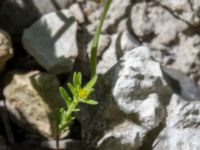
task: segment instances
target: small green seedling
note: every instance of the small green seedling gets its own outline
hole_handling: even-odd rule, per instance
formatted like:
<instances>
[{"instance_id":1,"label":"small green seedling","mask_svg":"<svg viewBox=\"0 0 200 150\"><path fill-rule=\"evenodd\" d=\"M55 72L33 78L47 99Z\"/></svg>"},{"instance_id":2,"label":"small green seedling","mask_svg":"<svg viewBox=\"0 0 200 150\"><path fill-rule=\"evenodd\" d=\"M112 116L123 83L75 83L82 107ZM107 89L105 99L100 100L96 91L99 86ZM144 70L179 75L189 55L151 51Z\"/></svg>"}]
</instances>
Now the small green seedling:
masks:
<instances>
[{"instance_id":1,"label":"small green seedling","mask_svg":"<svg viewBox=\"0 0 200 150\"><path fill-rule=\"evenodd\" d=\"M60 110L57 117L58 119L58 133L61 134L67 129L74 118L72 114L74 112L80 111L77 107L79 103L83 103L91 105L95 105L99 103L98 102L89 98L89 97L94 90L93 87L95 84L97 80L97 76L94 76L82 89L82 76L80 72L78 73L74 72L73 77L73 84L69 83L67 84L70 91L72 95L72 97L70 97L66 90L62 87L60 87L60 93L62 97L65 102L67 109L61 108L60 109Z\"/></svg>"},{"instance_id":2,"label":"small green seedling","mask_svg":"<svg viewBox=\"0 0 200 150\"><path fill-rule=\"evenodd\" d=\"M74 72L73 77L73 84L69 83L67 84L72 96L70 97L66 90L62 87L60 87L60 93L66 105L66 108L60 108L58 112L56 117L57 121L57 133L56 144L57 150L59 150L59 141L61 134L68 130L71 123L75 118L73 115L74 112L80 111L81 110L77 108L79 104L80 103L84 103L90 105L96 105L99 103L98 102L89 98L89 97L94 90L93 88L96 83L97 79L96 71L97 57L97 51L99 39L102 28L104 21L112 0L106 0L105 3L104 9L100 19L99 25L98 25L94 35L92 43L91 56L90 64L91 66L91 79L83 88L82 85L82 75L79 71L79 73ZM101 2L103 0L92 0L95 1Z\"/></svg>"},{"instance_id":3,"label":"small green seedling","mask_svg":"<svg viewBox=\"0 0 200 150\"><path fill-rule=\"evenodd\" d=\"M73 77L73 84L69 83L67 85L72 95L72 97L70 97L67 91L62 87L59 88L60 92L61 95L65 103L66 107L66 109L62 107L60 109L56 116L57 120L57 128L58 126L57 133L57 138L56 140L57 150L59 150L59 141L60 135L70 128L68 127L75 118L73 115L73 111L74 112L80 111L80 109L76 107L78 107L79 103L84 103L90 105L97 105L98 103L98 102L89 98L89 97L94 90L94 88L93 88L97 80L97 76L95 75L83 88L82 85L82 76L80 72L78 73L74 72Z\"/></svg>"}]
</instances>

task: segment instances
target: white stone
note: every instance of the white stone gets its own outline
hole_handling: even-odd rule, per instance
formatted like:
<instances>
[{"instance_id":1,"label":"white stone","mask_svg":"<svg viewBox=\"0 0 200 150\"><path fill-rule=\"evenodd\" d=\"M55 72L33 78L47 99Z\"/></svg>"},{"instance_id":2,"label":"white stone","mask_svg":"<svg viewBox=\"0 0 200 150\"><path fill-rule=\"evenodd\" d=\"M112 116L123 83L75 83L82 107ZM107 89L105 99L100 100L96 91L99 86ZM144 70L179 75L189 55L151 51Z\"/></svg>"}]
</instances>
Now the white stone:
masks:
<instances>
[{"instance_id":1,"label":"white stone","mask_svg":"<svg viewBox=\"0 0 200 150\"><path fill-rule=\"evenodd\" d=\"M79 4L75 3L76 4L72 4L69 9L70 11L78 22L80 23L84 23L85 21L84 15L81 9Z\"/></svg>"},{"instance_id":2,"label":"white stone","mask_svg":"<svg viewBox=\"0 0 200 150\"><path fill-rule=\"evenodd\" d=\"M200 115L199 117L200 111L200 101L195 101L189 102L182 99L177 95L174 94L172 97L170 102L167 108L167 114L168 114L166 119L166 123L167 127L180 128L178 129L188 128L192 128L199 129L200 127L199 123L200 121Z\"/></svg>"},{"instance_id":3,"label":"white stone","mask_svg":"<svg viewBox=\"0 0 200 150\"><path fill-rule=\"evenodd\" d=\"M76 36L78 26L77 23L72 15L69 10L63 10L59 12L55 12L47 14L42 17L37 21L29 28L24 31L23 37L22 39L24 48L35 58L37 62L47 70L55 74L64 73L68 72L72 70L73 64L78 54L78 49L77 45Z\"/></svg>"},{"instance_id":4,"label":"white stone","mask_svg":"<svg viewBox=\"0 0 200 150\"><path fill-rule=\"evenodd\" d=\"M193 129L189 128L183 129L165 128L160 134L155 141L153 145L153 150L199 150L200 148L199 140L200 138L200 130L198 129Z\"/></svg>"}]
</instances>

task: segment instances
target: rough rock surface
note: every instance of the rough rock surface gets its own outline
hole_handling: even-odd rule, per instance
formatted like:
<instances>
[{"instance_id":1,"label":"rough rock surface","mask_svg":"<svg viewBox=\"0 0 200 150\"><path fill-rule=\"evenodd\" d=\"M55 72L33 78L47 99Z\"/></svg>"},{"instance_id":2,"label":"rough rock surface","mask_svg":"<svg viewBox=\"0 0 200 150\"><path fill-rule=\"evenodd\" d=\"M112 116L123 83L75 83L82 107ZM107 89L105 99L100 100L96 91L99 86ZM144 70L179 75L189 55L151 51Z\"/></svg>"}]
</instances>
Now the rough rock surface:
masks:
<instances>
[{"instance_id":1,"label":"rough rock surface","mask_svg":"<svg viewBox=\"0 0 200 150\"><path fill-rule=\"evenodd\" d=\"M159 64L151 59L151 51L145 47L140 47L127 52L125 55L119 62L100 79L99 84L96 89L97 93L95 96L99 103L98 108L82 109L83 111L78 118L80 120L82 125L84 142L91 146L96 147L102 150L115 149L122 150L127 149L127 150L139 148L142 144L147 133L158 126L162 122L166 115L165 111L164 102L169 100L171 93L166 83L163 79Z\"/></svg>"},{"instance_id":2,"label":"rough rock surface","mask_svg":"<svg viewBox=\"0 0 200 150\"><path fill-rule=\"evenodd\" d=\"M12 118L20 125L27 130L32 131L38 132L43 135L47 137L51 137L55 136L56 127L55 124L55 111L61 103L60 97L58 93L59 83L55 76L50 74L37 71L32 71L27 73L19 73L15 72L10 74L7 80L11 80L6 86L4 90L4 94L6 101L7 106L13 117Z\"/></svg>"},{"instance_id":3,"label":"rough rock surface","mask_svg":"<svg viewBox=\"0 0 200 150\"><path fill-rule=\"evenodd\" d=\"M127 17L126 11L128 10L131 5L131 0L127 0L122 2L121 0L116 0L112 2L109 10L107 14L103 28L103 31L106 31L110 33L115 33L117 30L121 20L126 17ZM101 6L100 8L93 6L90 3L89 5L85 11L93 11L87 15L88 19L88 20L92 23L88 25L88 30L90 33L94 32L100 16L102 10ZM93 10L96 9L96 11Z\"/></svg>"},{"instance_id":4,"label":"rough rock surface","mask_svg":"<svg viewBox=\"0 0 200 150\"><path fill-rule=\"evenodd\" d=\"M153 150L199 150L200 148L199 141L200 135L200 131L197 129L189 128L183 129L165 128L160 134L158 138L155 142L153 148Z\"/></svg>"},{"instance_id":5,"label":"rough rock surface","mask_svg":"<svg viewBox=\"0 0 200 150\"><path fill-rule=\"evenodd\" d=\"M174 94L171 99L170 103L167 108L167 111L166 126L157 138L154 143L154 149L157 150L163 149L164 150L171 150L175 149L180 150L185 150L189 149L198 150L200 147L199 143L200 133L199 129L200 127L199 125L200 119L199 115L200 111L200 102L198 101L189 102L182 99L178 96Z\"/></svg>"},{"instance_id":6,"label":"rough rock surface","mask_svg":"<svg viewBox=\"0 0 200 150\"><path fill-rule=\"evenodd\" d=\"M130 14L130 21L129 23L136 37L140 40L142 44L146 45L154 50L153 53L161 63L175 69L178 69L190 75L195 82L199 82L199 58L200 47L198 27L192 27L199 24L199 14L198 16L199 8L199 2L194 0L190 1L184 0L183 1L179 0L178 1L168 0L165 1L157 0L157 2L153 1L145 2L138 2L134 5L132 7Z\"/></svg>"},{"instance_id":7,"label":"rough rock surface","mask_svg":"<svg viewBox=\"0 0 200 150\"><path fill-rule=\"evenodd\" d=\"M175 18L171 13L167 11L163 8L159 6L148 6L151 5L144 2L142 3L138 3L132 6L131 17L132 28L137 36L143 38L154 37L151 39L149 39L151 44L150 44L152 48L161 50L166 49L167 45L177 40L176 39L177 34L184 30L189 26L184 22ZM165 26L168 28L163 28L163 26Z\"/></svg>"},{"instance_id":8,"label":"rough rock surface","mask_svg":"<svg viewBox=\"0 0 200 150\"><path fill-rule=\"evenodd\" d=\"M72 15L69 10L61 10L63 11L47 14L45 15L37 21L29 28L24 31L23 38L23 45L26 50L36 59L38 63L44 67L47 70L55 74L64 73L71 71L73 66L74 61L78 54L78 50L76 38L77 28L78 28L77 23Z\"/></svg>"},{"instance_id":9,"label":"rough rock surface","mask_svg":"<svg viewBox=\"0 0 200 150\"><path fill-rule=\"evenodd\" d=\"M194 26L196 26L200 25L200 1L196 0L155 0L158 2L162 5L166 7L170 10L171 10L173 14L179 17L186 22Z\"/></svg>"},{"instance_id":10,"label":"rough rock surface","mask_svg":"<svg viewBox=\"0 0 200 150\"><path fill-rule=\"evenodd\" d=\"M107 71L113 67L126 52L130 50L139 46L140 44L128 31L124 31L119 34L114 34L110 36L111 41L108 48L106 50L102 55L97 65L97 73L102 74L106 73ZM100 45L99 52L101 50L101 45L104 45L102 48L106 46L104 41L102 40L101 39L99 47ZM105 38L104 40L106 40ZM101 43L102 41L102 44Z\"/></svg>"},{"instance_id":11,"label":"rough rock surface","mask_svg":"<svg viewBox=\"0 0 200 150\"><path fill-rule=\"evenodd\" d=\"M85 21L84 15L81 9L79 4L75 3L76 4L72 4L69 9L70 11L78 22L80 23L84 23Z\"/></svg>"},{"instance_id":12,"label":"rough rock surface","mask_svg":"<svg viewBox=\"0 0 200 150\"><path fill-rule=\"evenodd\" d=\"M13 51L11 38L8 33L2 30L0 30L0 70L1 72L4 68L7 60L8 60L12 57L14 52Z\"/></svg>"},{"instance_id":13,"label":"rough rock surface","mask_svg":"<svg viewBox=\"0 0 200 150\"><path fill-rule=\"evenodd\" d=\"M118 45L116 44L118 36L120 35L117 34L115 34L110 37L111 38L111 42L109 46L105 52L103 54L97 65L97 73L102 74L106 73L109 69L110 69L118 62L117 49L118 49L117 47Z\"/></svg>"}]
</instances>

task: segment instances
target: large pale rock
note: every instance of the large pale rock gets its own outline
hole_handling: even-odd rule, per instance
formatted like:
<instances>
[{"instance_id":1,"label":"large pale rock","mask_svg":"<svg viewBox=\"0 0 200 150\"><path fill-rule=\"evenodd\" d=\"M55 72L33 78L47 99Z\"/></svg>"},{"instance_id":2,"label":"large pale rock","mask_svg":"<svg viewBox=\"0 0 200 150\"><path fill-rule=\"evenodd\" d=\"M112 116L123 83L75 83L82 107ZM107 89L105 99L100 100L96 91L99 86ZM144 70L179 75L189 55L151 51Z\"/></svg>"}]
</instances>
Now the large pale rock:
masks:
<instances>
[{"instance_id":1,"label":"large pale rock","mask_svg":"<svg viewBox=\"0 0 200 150\"><path fill-rule=\"evenodd\" d=\"M191 1L185 0L155 0L157 1L164 6L168 8L172 12L183 20L194 26L196 26L200 24L200 1L198 0L189 0Z\"/></svg>"},{"instance_id":2,"label":"large pale rock","mask_svg":"<svg viewBox=\"0 0 200 150\"><path fill-rule=\"evenodd\" d=\"M137 47L141 45L138 40L134 37L132 35L130 32L125 30L125 31L122 32L120 37L117 39L119 39L118 42L120 45L120 50L122 53L123 54L128 51Z\"/></svg>"},{"instance_id":3,"label":"large pale rock","mask_svg":"<svg viewBox=\"0 0 200 150\"><path fill-rule=\"evenodd\" d=\"M172 50L172 52L174 55L174 62L169 66L176 69L179 69L184 72L187 73L191 72L192 69L194 65L196 60L198 60L198 57L200 53L200 36L197 34L196 34L192 36L185 36L184 34L180 34L178 35L179 39L179 45L175 45ZM189 48L189 52L188 50Z\"/></svg>"},{"instance_id":4,"label":"large pale rock","mask_svg":"<svg viewBox=\"0 0 200 150\"><path fill-rule=\"evenodd\" d=\"M6 100L6 104L11 114L13 120L27 130L32 131L38 132L43 135L47 137L54 137L56 132L55 117L55 111L62 102L59 95L58 91L59 85L59 81L55 77L55 76L47 73L36 71L32 71L27 73L17 73L15 72L9 75L10 81L6 86L3 92Z\"/></svg>"},{"instance_id":5,"label":"large pale rock","mask_svg":"<svg viewBox=\"0 0 200 150\"><path fill-rule=\"evenodd\" d=\"M0 28L1 28L7 31L13 35L18 35L22 34L23 30L32 24L35 20L39 19L42 15L68 7L73 1L74 0L30 0L26 1L22 0L1 0L0 5Z\"/></svg>"},{"instance_id":6,"label":"large pale rock","mask_svg":"<svg viewBox=\"0 0 200 150\"><path fill-rule=\"evenodd\" d=\"M167 8L161 5L162 4L168 6L169 2L172 3L182 10L180 12L185 12L184 6L183 5L190 7L190 3L185 1L178 0L174 1L172 0L168 0L164 1L158 0L161 4L156 3L152 1L153 2L139 2L132 6L131 15L130 13L131 26L136 36L141 40L143 44L149 46L156 51L152 51L158 60L163 64L172 68L180 70L190 75L195 82L199 82L200 86L199 71L199 63L200 41L200 37L196 30L190 26L184 20L177 17L172 13L176 11L171 7ZM195 1L191 1L191 7L194 7L193 3L200 3ZM173 11L169 11L170 8Z\"/></svg>"},{"instance_id":7,"label":"large pale rock","mask_svg":"<svg viewBox=\"0 0 200 150\"><path fill-rule=\"evenodd\" d=\"M153 49L164 50L168 49L169 48L165 45L171 44L171 43L176 41L177 35L188 27L188 25L184 22L180 20L179 20L175 17L169 12L165 9L159 6L151 6L149 3L143 2L139 3L135 4L137 5L133 5L131 13L131 25L133 30L137 36L141 37L144 41L144 43L147 39Z\"/></svg>"},{"instance_id":8,"label":"large pale rock","mask_svg":"<svg viewBox=\"0 0 200 150\"><path fill-rule=\"evenodd\" d=\"M23 45L27 52L31 54L36 60L39 64L43 66L45 69L49 71L57 74L61 73L65 73L71 71L73 66L74 61L78 54L78 49L77 45L76 36L78 26L77 23L72 15L69 10L61 10L63 11L50 13L45 15L37 21L29 28L24 31L23 38Z\"/></svg>"},{"instance_id":9,"label":"large pale rock","mask_svg":"<svg viewBox=\"0 0 200 150\"><path fill-rule=\"evenodd\" d=\"M177 95L173 95L169 105L167 108L168 113L167 117L166 122L167 127L172 127L181 129L186 128L192 128L199 129L200 127L199 123L200 121L200 115L199 117L200 109L200 102L199 100L191 102L186 101L182 99L178 96Z\"/></svg>"},{"instance_id":10,"label":"large pale rock","mask_svg":"<svg viewBox=\"0 0 200 150\"><path fill-rule=\"evenodd\" d=\"M200 135L200 131L197 129L193 129L189 128L183 129L166 128L160 134L158 138L154 143L153 148L153 150L199 150L200 148L199 141Z\"/></svg>"},{"instance_id":11,"label":"large pale rock","mask_svg":"<svg viewBox=\"0 0 200 150\"><path fill-rule=\"evenodd\" d=\"M181 150L190 150L190 149L194 150L198 150L200 147L199 142L200 134L199 125L200 119L199 115L200 111L200 102L199 100L190 102L187 101L174 94L172 97L170 102L167 108L167 111L166 126L160 134L156 139L154 143L154 150L161 150L159 149L166 150L174 150L172 149Z\"/></svg>"},{"instance_id":12,"label":"large pale rock","mask_svg":"<svg viewBox=\"0 0 200 150\"><path fill-rule=\"evenodd\" d=\"M8 33L2 30L0 30L0 70L1 72L4 68L7 60L8 60L12 57L14 52L13 51L11 38Z\"/></svg>"},{"instance_id":13,"label":"large pale rock","mask_svg":"<svg viewBox=\"0 0 200 150\"><path fill-rule=\"evenodd\" d=\"M87 149L96 147L102 150L114 150L112 149L125 150L138 149L142 144L149 131L159 126L161 122L165 119L166 113L164 103L169 100L171 93L169 88L163 78L159 64L151 59L151 51L145 47L138 47L138 48L128 51L120 61L105 74L101 77L99 75L99 83L97 84L96 91L94 98L99 101L99 105L94 108L88 108L88 106L82 107L82 113L79 114L78 118L81 122L83 131L82 132L84 141L87 145Z\"/></svg>"},{"instance_id":14,"label":"large pale rock","mask_svg":"<svg viewBox=\"0 0 200 150\"><path fill-rule=\"evenodd\" d=\"M84 15L79 4L77 3L73 4L72 4L69 9L70 11L78 22L80 23L84 23L85 21Z\"/></svg>"}]
</instances>

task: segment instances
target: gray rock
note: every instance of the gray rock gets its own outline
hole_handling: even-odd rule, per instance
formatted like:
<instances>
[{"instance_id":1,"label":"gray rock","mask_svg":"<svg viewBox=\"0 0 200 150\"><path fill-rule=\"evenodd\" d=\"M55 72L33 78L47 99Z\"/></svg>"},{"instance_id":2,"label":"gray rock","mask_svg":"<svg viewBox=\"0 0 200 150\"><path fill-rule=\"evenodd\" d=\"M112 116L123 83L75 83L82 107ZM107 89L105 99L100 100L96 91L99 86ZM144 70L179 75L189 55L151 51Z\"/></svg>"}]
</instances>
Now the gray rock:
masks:
<instances>
[{"instance_id":1,"label":"gray rock","mask_svg":"<svg viewBox=\"0 0 200 150\"><path fill-rule=\"evenodd\" d=\"M73 64L78 54L78 49L77 45L76 36L78 26L77 23L72 15L69 10L63 10L59 12L55 12L48 14L45 15L37 21L29 28L24 31L23 37L22 39L24 48L35 58L37 62L47 70L51 72L56 74L69 72L72 70Z\"/></svg>"},{"instance_id":2,"label":"gray rock","mask_svg":"<svg viewBox=\"0 0 200 150\"><path fill-rule=\"evenodd\" d=\"M69 8L70 11L78 22L80 23L84 23L85 21L84 15L81 9L79 4L75 3L76 4L72 4Z\"/></svg>"},{"instance_id":3,"label":"gray rock","mask_svg":"<svg viewBox=\"0 0 200 150\"><path fill-rule=\"evenodd\" d=\"M136 150L141 146L145 135L146 135L147 131L148 130L143 127L128 121L124 121L124 122L116 126L112 129L110 131L106 131L102 139L98 142L97 146L99 150L116 150L114 149L121 150Z\"/></svg>"},{"instance_id":4,"label":"gray rock","mask_svg":"<svg viewBox=\"0 0 200 150\"><path fill-rule=\"evenodd\" d=\"M165 119L166 113L164 105L164 101L169 101L171 92L162 75L160 67L158 63L152 60L151 55L151 51L145 47L140 47L129 51L128 51L120 61L105 74L99 77L99 83L97 84L95 97L93 98L99 101L99 105L92 108L84 105L81 109L83 111L77 116L81 123L83 131L82 132L84 142L87 144L87 149L94 148L95 147L102 150L110 150L114 149L123 150L138 149L144 141L144 137L148 134L148 132L157 127Z\"/></svg>"},{"instance_id":5,"label":"gray rock","mask_svg":"<svg viewBox=\"0 0 200 150\"><path fill-rule=\"evenodd\" d=\"M135 40L137 39L133 37L130 33L131 32L129 32L125 30L125 32L124 30L121 34L120 41L120 49L124 54L127 50L128 51L137 47L141 45L138 41L139 40Z\"/></svg>"},{"instance_id":6,"label":"gray rock","mask_svg":"<svg viewBox=\"0 0 200 150\"><path fill-rule=\"evenodd\" d=\"M2 30L0 30L0 73L4 68L5 66L7 61L13 56L14 52L12 47L12 43L11 38L8 33Z\"/></svg>"},{"instance_id":7,"label":"gray rock","mask_svg":"<svg viewBox=\"0 0 200 150\"><path fill-rule=\"evenodd\" d=\"M167 45L171 44L172 42L176 42L178 33L179 33L183 31L188 28L188 25L184 22L180 20L179 20L175 17L169 12L165 9L159 6L153 6L149 5L152 3L141 2L136 4L137 5L133 5L131 13L131 22L132 28L136 35L144 39L144 43L147 40L150 45L153 49L162 50L167 50L170 48Z\"/></svg>"},{"instance_id":8,"label":"gray rock","mask_svg":"<svg viewBox=\"0 0 200 150\"><path fill-rule=\"evenodd\" d=\"M200 53L200 36L197 34L191 35L193 36L189 36L182 34L180 34L178 35L179 39L179 44L174 46L172 50L173 55L174 53L174 57L175 61L169 66L176 69L180 69L182 71L186 73L189 73L194 63L198 57Z\"/></svg>"},{"instance_id":9,"label":"gray rock","mask_svg":"<svg viewBox=\"0 0 200 150\"><path fill-rule=\"evenodd\" d=\"M0 20L4 20L0 22L0 28L4 29L5 30L12 34L17 35L15 34L19 35L22 34L23 30L32 24L35 20L39 19L42 15L55 11L58 9L62 9L69 6L73 1L73 0L27 0L29 1L23 0L1 0L0 5Z\"/></svg>"},{"instance_id":10,"label":"gray rock","mask_svg":"<svg viewBox=\"0 0 200 150\"><path fill-rule=\"evenodd\" d=\"M190 128L182 129L166 128L161 132L159 136L154 143L153 148L153 150L198 150L200 149L199 140L200 136L200 132L199 129L192 129Z\"/></svg>"},{"instance_id":11,"label":"gray rock","mask_svg":"<svg viewBox=\"0 0 200 150\"><path fill-rule=\"evenodd\" d=\"M113 34L115 35L111 35L111 42L109 46L103 54L97 65L97 72L98 74L102 74L106 73L109 69L113 67L118 61L117 51L119 48L117 47L120 47L116 44L118 36L120 35L118 34Z\"/></svg>"},{"instance_id":12,"label":"gray rock","mask_svg":"<svg viewBox=\"0 0 200 150\"><path fill-rule=\"evenodd\" d=\"M189 128L199 129L200 127L199 123L200 121L200 115L199 117L200 109L200 100L191 102L185 101L181 98L178 96L174 94L171 99L170 103L167 108L168 115L167 116L166 121L166 125L167 127L171 127L180 129Z\"/></svg>"},{"instance_id":13,"label":"gray rock","mask_svg":"<svg viewBox=\"0 0 200 150\"><path fill-rule=\"evenodd\" d=\"M58 92L59 85L59 81L55 77L55 76L48 73L41 72L37 71L33 71L26 73L19 73L15 72L10 74L7 78L7 82L10 78L10 81L4 89L3 93L5 97L7 106L9 111L12 115L13 122L14 121L25 129L35 133L39 132L42 135L49 137L55 137L56 131L55 116L55 112L62 103L60 96Z\"/></svg>"},{"instance_id":14,"label":"gray rock","mask_svg":"<svg viewBox=\"0 0 200 150\"><path fill-rule=\"evenodd\" d=\"M199 16L200 10L200 1L196 0L189 0L191 1L185 0L155 0L157 1L161 4L169 9L175 15L179 17L183 20L194 26L198 26L200 23L200 14Z\"/></svg>"},{"instance_id":15,"label":"gray rock","mask_svg":"<svg viewBox=\"0 0 200 150\"><path fill-rule=\"evenodd\" d=\"M196 101L190 102L186 101L178 96L174 94L171 99L169 104L167 107L167 111L166 126L159 135L154 142L153 146L153 150L161 150L159 149L166 150L175 150L173 149L180 150L190 150L190 149L194 150L198 150L200 148L199 141L198 143L200 136L200 127L199 125L200 119L199 115L200 111L200 101Z\"/></svg>"}]
</instances>

